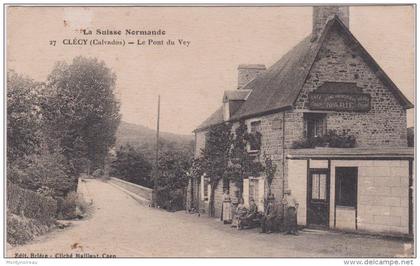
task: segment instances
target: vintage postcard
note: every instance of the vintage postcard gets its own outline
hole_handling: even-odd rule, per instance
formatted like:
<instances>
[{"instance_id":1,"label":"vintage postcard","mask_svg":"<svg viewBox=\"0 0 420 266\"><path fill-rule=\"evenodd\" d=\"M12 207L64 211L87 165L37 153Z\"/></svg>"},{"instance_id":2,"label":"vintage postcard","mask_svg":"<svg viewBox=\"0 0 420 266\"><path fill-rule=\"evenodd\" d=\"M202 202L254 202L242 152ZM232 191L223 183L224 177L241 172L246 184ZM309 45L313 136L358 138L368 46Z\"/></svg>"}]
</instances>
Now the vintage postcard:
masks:
<instances>
[{"instance_id":1,"label":"vintage postcard","mask_svg":"<svg viewBox=\"0 0 420 266\"><path fill-rule=\"evenodd\" d=\"M6 150L5 205L5 258L10 259L75 258L341 258L345 263L384 264L396 259L399 265L412 264L416 257L415 166L415 51L416 5L165 5L5 5ZM384 258L379 261L360 258Z\"/></svg>"}]
</instances>

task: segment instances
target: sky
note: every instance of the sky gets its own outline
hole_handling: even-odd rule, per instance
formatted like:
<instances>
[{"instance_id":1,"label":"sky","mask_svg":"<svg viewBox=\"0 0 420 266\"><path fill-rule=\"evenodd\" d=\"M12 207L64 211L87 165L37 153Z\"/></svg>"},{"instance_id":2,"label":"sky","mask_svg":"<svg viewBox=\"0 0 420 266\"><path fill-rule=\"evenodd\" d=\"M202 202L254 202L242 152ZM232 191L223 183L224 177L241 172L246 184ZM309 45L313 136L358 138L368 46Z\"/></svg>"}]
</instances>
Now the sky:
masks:
<instances>
[{"instance_id":1,"label":"sky","mask_svg":"<svg viewBox=\"0 0 420 266\"><path fill-rule=\"evenodd\" d=\"M312 7L307 6L293 7L276 7L8 7L6 16L7 52L7 67L38 81L44 81L58 60L70 61L77 56L96 57L113 70L117 77L116 94L121 104L122 120L152 128L156 128L157 96L161 95L161 130L181 134L190 134L195 128L221 105L223 92L237 88L237 65L242 64L264 64L268 67L275 63L284 54L312 31ZM350 30L396 84L408 99L414 103L415 67L415 10L413 6L350 6ZM63 39L72 41L76 39L114 39L137 42L137 40L174 41L176 45L149 45L101 46L63 45ZM166 30L166 36L86 36L80 33L80 29L122 30ZM408 127L413 125L413 109L408 114ZM188 46L179 44L179 40L188 41ZM56 45L50 45L55 39Z\"/></svg>"}]
</instances>

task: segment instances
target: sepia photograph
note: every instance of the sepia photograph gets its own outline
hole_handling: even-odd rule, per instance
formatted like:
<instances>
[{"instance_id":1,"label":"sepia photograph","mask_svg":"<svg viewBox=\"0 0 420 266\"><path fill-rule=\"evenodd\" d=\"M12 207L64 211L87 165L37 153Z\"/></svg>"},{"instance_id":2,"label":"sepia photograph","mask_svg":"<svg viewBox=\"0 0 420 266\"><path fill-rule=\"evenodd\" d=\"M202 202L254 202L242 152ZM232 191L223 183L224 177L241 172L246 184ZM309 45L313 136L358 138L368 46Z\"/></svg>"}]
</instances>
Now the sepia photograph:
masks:
<instances>
[{"instance_id":1,"label":"sepia photograph","mask_svg":"<svg viewBox=\"0 0 420 266\"><path fill-rule=\"evenodd\" d=\"M389 265L412 265L417 258L416 235L416 163L415 159L416 57L416 4L337 4L313 3L309 4L139 5L116 5L4 4L4 249L3 258L8 262L45 259L186 258L246 258L309 259L340 258L342 264Z\"/></svg>"}]
</instances>

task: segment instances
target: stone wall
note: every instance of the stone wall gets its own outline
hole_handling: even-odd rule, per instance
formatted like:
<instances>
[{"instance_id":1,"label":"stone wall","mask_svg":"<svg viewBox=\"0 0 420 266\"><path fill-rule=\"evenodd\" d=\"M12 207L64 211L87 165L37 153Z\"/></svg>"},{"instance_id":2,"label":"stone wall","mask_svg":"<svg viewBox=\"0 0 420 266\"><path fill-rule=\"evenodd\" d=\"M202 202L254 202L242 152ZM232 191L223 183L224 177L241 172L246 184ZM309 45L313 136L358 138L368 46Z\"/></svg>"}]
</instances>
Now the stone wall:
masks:
<instances>
[{"instance_id":1,"label":"stone wall","mask_svg":"<svg viewBox=\"0 0 420 266\"><path fill-rule=\"evenodd\" d=\"M215 211L215 217L220 217L221 215L222 206L223 198L223 183L220 179L219 183L216 188L215 193L214 203ZM205 213L207 214L209 210L210 188L210 187L209 186L208 193L208 200L203 200L202 197L201 189L200 188L199 208L199 209L201 213Z\"/></svg>"},{"instance_id":2,"label":"stone wall","mask_svg":"<svg viewBox=\"0 0 420 266\"><path fill-rule=\"evenodd\" d=\"M358 146L363 147L375 146L386 147L402 147L407 146L406 119L406 112L392 93L375 74L359 53L357 49L353 48L346 44L345 37L335 29L332 29L325 41L310 72L296 103L296 110L304 110L308 109L308 94L320 86L324 82L356 82L358 87L362 88L363 92L371 95L371 110L367 112L332 112L327 115L327 129L335 129L339 131L343 129L349 130L351 134L356 136ZM296 128L301 128L303 116L302 118L300 114L295 117ZM299 135L302 133L297 131L296 134ZM288 138L288 142L292 139Z\"/></svg>"},{"instance_id":3,"label":"stone wall","mask_svg":"<svg viewBox=\"0 0 420 266\"><path fill-rule=\"evenodd\" d=\"M145 204L149 204L152 200L152 189L135 184L118 178L112 177L111 178L109 182L139 197L141 201Z\"/></svg>"},{"instance_id":4,"label":"stone wall","mask_svg":"<svg viewBox=\"0 0 420 266\"><path fill-rule=\"evenodd\" d=\"M288 176L288 188L291 189L293 195L299 204L297 215L297 220L298 224L306 226L307 202L307 185L306 187L307 179L307 160L288 160L286 165L288 173L293 173Z\"/></svg>"},{"instance_id":5,"label":"stone wall","mask_svg":"<svg viewBox=\"0 0 420 266\"><path fill-rule=\"evenodd\" d=\"M270 156L273 161L277 166L277 171L272 183L272 192L277 200L281 200L283 196L283 166L282 162L283 156L283 120L285 117L286 121L292 121L296 115L295 113L288 113L286 114L280 113L273 114L264 116L257 119L261 121L261 132L262 136L261 141L260 162L264 163L264 154ZM217 217L221 216L220 215L223 198L223 185L219 184L215 194L215 206ZM205 132L196 133L196 151L195 155L199 156L199 149L204 147L205 143ZM206 212L208 211L208 203L200 199L200 209ZM237 189L233 183L230 184L230 197L233 198ZM294 135L294 129L290 128L287 134ZM236 122L232 127L232 131L234 132L238 125ZM253 119L245 121L248 125ZM295 124L291 124L291 126L295 126ZM298 130L302 130L303 126Z\"/></svg>"},{"instance_id":6,"label":"stone wall","mask_svg":"<svg viewBox=\"0 0 420 266\"><path fill-rule=\"evenodd\" d=\"M283 112L279 113L263 116L257 119L261 121L261 142L260 161L264 164L264 154L271 157L272 161L277 165L276 173L272 183L272 192L276 199L281 199L283 195L283 139L283 122L285 116ZM251 119L246 122L248 123L254 119ZM287 130L287 127L284 128Z\"/></svg>"}]
</instances>

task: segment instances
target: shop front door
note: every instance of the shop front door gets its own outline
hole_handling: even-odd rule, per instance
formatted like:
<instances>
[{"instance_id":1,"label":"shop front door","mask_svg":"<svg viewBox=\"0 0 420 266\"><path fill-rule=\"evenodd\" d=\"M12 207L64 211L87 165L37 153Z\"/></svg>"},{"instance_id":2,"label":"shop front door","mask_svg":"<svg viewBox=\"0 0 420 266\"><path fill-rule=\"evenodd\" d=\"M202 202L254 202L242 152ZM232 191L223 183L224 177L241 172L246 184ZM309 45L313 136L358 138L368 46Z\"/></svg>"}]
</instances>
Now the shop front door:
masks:
<instances>
[{"instance_id":1,"label":"shop front door","mask_svg":"<svg viewBox=\"0 0 420 266\"><path fill-rule=\"evenodd\" d=\"M307 222L309 226L316 227L328 227L329 223L329 185L329 174L327 169L310 169L308 177L308 203L307 214L308 220Z\"/></svg>"}]
</instances>

